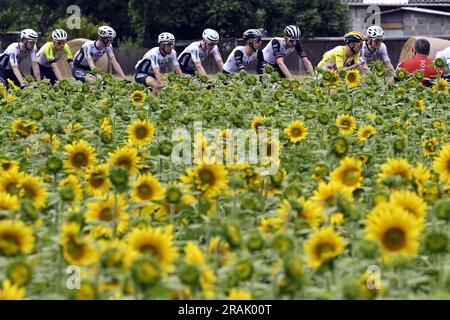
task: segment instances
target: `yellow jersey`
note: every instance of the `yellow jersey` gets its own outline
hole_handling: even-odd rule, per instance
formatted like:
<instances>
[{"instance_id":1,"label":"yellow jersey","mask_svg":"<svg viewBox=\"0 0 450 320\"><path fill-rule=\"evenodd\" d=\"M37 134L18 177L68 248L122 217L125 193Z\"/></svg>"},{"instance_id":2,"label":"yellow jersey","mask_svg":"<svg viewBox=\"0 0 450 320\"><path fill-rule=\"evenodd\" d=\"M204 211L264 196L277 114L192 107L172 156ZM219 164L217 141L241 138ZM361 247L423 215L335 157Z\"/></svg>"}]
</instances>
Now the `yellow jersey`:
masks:
<instances>
[{"instance_id":1,"label":"yellow jersey","mask_svg":"<svg viewBox=\"0 0 450 320\"><path fill-rule=\"evenodd\" d=\"M345 60L346 56L346 46L338 46L333 49L326 52L323 56L322 60L318 64L317 68L321 68L324 70L332 69L336 69L350 66L358 62L360 55L358 53Z\"/></svg>"},{"instance_id":2,"label":"yellow jersey","mask_svg":"<svg viewBox=\"0 0 450 320\"><path fill-rule=\"evenodd\" d=\"M36 55L37 56L37 60L39 64L46 67L50 67L51 64L58 61L60 59L62 55L66 55L65 56L68 61L69 62L73 61L73 56L71 51L70 48L67 43L64 46L64 47L63 51L59 51L55 50L53 42L46 42L40 49Z\"/></svg>"}]
</instances>

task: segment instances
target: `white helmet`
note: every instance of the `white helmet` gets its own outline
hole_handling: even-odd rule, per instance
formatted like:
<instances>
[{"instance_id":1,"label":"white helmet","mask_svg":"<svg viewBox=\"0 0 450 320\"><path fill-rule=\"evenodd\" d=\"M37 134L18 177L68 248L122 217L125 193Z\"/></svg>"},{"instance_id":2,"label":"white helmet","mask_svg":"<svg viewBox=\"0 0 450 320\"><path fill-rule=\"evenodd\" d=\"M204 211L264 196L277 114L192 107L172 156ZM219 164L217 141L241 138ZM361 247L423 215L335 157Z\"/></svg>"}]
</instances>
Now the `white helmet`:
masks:
<instances>
[{"instance_id":1,"label":"white helmet","mask_svg":"<svg viewBox=\"0 0 450 320\"><path fill-rule=\"evenodd\" d=\"M203 31L202 38L207 42L217 44L219 41L219 35L215 30L211 29L206 29Z\"/></svg>"},{"instance_id":2,"label":"white helmet","mask_svg":"<svg viewBox=\"0 0 450 320\"><path fill-rule=\"evenodd\" d=\"M67 33L62 29L57 29L52 32L52 39L55 41L63 41L67 40Z\"/></svg>"},{"instance_id":3,"label":"white helmet","mask_svg":"<svg viewBox=\"0 0 450 320\"><path fill-rule=\"evenodd\" d=\"M158 37L158 44L162 42L175 42L175 36L173 34L166 32L162 32Z\"/></svg>"},{"instance_id":4,"label":"white helmet","mask_svg":"<svg viewBox=\"0 0 450 320\"><path fill-rule=\"evenodd\" d=\"M32 40L37 40L38 36L37 32L32 29L25 29L21 31L21 39Z\"/></svg>"},{"instance_id":5,"label":"white helmet","mask_svg":"<svg viewBox=\"0 0 450 320\"><path fill-rule=\"evenodd\" d=\"M108 26L102 26L98 28L98 34L100 37L109 38L114 38L116 37L116 33L114 29Z\"/></svg>"},{"instance_id":6,"label":"white helmet","mask_svg":"<svg viewBox=\"0 0 450 320\"><path fill-rule=\"evenodd\" d=\"M382 28L381 27L376 25L371 25L373 26L368 27L366 34L367 38L383 38L384 34L384 32Z\"/></svg>"},{"instance_id":7,"label":"white helmet","mask_svg":"<svg viewBox=\"0 0 450 320\"><path fill-rule=\"evenodd\" d=\"M293 25L288 25L284 30L284 36L288 37L289 38L296 38L296 39L300 38L301 34L301 32L299 28L297 26Z\"/></svg>"}]
</instances>

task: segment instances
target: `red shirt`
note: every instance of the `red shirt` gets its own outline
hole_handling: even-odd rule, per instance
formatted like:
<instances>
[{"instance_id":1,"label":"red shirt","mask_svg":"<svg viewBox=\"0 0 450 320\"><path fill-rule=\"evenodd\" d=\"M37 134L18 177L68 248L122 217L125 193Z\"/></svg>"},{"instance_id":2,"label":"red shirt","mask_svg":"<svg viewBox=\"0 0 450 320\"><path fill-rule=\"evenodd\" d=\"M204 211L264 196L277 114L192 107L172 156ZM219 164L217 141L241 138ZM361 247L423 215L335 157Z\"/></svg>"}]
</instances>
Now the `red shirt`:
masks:
<instances>
[{"instance_id":1,"label":"red shirt","mask_svg":"<svg viewBox=\"0 0 450 320\"><path fill-rule=\"evenodd\" d=\"M424 73L424 77L427 78L435 78L437 74L437 70L435 69L433 65L433 61L427 58L427 56L421 54L417 54L416 56L410 59L406 60L402 62L398 65L398 68L402 68L406 70L410 73L412 73L417 70L422 70Z\"/></svg>"}]
</instances>

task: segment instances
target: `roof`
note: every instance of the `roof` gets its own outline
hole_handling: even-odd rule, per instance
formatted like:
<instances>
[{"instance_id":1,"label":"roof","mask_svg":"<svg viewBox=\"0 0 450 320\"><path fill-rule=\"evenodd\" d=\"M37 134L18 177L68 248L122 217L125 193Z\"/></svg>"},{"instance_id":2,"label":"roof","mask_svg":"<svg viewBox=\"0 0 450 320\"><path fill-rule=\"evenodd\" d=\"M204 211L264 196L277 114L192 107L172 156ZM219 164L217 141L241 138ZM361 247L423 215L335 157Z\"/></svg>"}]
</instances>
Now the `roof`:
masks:
<instances>
[{"instance_id":1,"label":"roof","mask_svg":"<svg viewBox=\"0 0 450 320\"><path fill-rule=\"evenodd\" d=\"M433 14L444 16L450 16L450 12L448 12L436 10L422 8L412 7L402 7L399 9L410 11L422 13Z\"/></svg>"},{"instance_id":2,"label":"roof","mask_svg":"<svg viewBox=\"0 0 450 320\"><path fill-rule=\"evenodd\" d=\"M371 5L396 6L406 5L423 6L450 6L450 0L341 0L341 3L346 4L350 6L366 6Z\"/></svg>"}]
</instances>

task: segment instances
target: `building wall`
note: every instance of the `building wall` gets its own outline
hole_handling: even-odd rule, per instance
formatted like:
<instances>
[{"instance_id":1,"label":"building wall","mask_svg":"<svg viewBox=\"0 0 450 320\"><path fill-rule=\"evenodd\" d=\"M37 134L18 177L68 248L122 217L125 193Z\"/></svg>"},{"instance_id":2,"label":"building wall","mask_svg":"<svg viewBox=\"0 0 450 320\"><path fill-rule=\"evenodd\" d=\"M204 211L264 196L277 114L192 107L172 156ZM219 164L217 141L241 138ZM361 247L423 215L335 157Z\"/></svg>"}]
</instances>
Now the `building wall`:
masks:
<instances>
[{"instance_id":1,"label":"building wall","mask_svg":"<svg viewBox=\"0 0 450 320\"><path fill-rule=\"evenodd\" d=\"M449 33L450 27L450 16L445 16L432 14L428 14L415 12L405 12L404 17L404 33L406 36L421 35L432 36L441 35L445 35Z\"/></svg>"}]
</instances>

